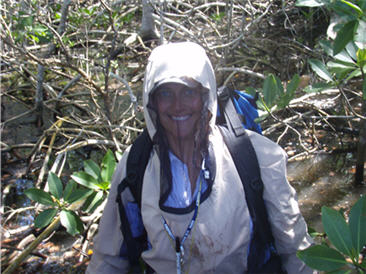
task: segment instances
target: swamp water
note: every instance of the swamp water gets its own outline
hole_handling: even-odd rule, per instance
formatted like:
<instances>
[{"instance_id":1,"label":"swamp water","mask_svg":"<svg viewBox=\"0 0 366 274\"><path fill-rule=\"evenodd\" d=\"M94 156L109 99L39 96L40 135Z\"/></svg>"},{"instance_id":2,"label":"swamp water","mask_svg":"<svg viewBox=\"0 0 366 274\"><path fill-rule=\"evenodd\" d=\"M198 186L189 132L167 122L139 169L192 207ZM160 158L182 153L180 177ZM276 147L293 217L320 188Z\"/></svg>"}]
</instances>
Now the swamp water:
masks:
<instances>
[{"instance_id":1,"label":"swamp water","mask_svg":"<svg viewBox=\"0 0 366 274\"><path fill-rule=\"evenodd\" d=\"M309 227L314 229L319 232L323 232L321 220L321 207L326 206L338 210L343 210L347 214L349 210L357 201L361 196L366 194L366 185L356 187L353 185L354 175L354 168L352 164L353 159L351 154L343 155L345 154L333 155L320 153L305 159L289 162L287 166L288 178L291 185L295 188L297 192L300 209Z\"/></svg>"}]
</instances>

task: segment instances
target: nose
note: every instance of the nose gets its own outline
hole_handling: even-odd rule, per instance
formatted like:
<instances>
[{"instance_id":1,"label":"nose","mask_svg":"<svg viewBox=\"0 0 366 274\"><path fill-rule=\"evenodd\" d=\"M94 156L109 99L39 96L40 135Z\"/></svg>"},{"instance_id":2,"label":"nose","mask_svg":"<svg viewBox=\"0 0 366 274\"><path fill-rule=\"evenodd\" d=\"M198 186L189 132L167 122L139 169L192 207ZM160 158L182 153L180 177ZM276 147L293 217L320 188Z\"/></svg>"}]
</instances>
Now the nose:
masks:
<instances>
[{"instance_id":1,"label":"nose","mask_svg":"<svg viewBox=\"0 0 366 274\"><path fill-rule=\"evenodd\" d=\"M182 93L180 92L176 92L174 97L173 99L172 106L175 112L178 112L182 110L183 108L184 97L183 99L182 97Z\"/></svg>"}]
</instances>

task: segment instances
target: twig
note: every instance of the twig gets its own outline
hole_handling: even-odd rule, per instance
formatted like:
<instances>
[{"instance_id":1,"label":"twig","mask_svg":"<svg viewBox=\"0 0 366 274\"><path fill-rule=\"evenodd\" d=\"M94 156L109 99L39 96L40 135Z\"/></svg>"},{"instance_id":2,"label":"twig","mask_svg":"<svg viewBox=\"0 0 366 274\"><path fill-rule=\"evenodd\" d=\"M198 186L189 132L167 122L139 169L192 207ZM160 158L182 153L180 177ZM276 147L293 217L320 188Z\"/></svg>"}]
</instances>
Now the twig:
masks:
<instances>
[{"instance_id":1,"label":"twig","mask_svg":"<svg viewBox=\"0 0 366 274\"><path fill-rule=\"evenodd\" d=\"M3 127L7 124L14 121L19 119L25 116L27 116L32 113L37 109L35 108L33 108L25 112L8 119L8 120L5 121L1 123L0 124L1 129Z\"/></svg>"},{"instance_id":2,"label":"twig","mask_svg":"<svg viewBox=\"0 0 366 274\"><path fill-rule=\"evenodd\" d=\"M44 175L45 175L48 163L52 150L53 146L56 136L57 130L52 136L50 142L47 153L45 158L41 169L36 183L35 185L39 188L41 183L42 183ZM58 120L58 121L54 123L51 127L55 127L57 128L61 127L61 126L63 122L62 120ZM48 188L48 184L46 184L45 189L47 192Z\"/></svg>"},{"instance_id":3,"label":"twig","mask_svg":"<svg viewBox=\"0 0 366 274\"><path fill-rule=\"evenodd\" d=\"M24 249L11 246L6 244L2 244L1 247L2 248L11 250L16 251L23 251ZM33 251L35 252L31 252L30 254L44 259L47 259L47 256L37 251Z\"/></svg>"},{"instance_id":4,"label":"twig","mask_svg":"<svg viewBox=\"0 0 366 274\"><path fill-rule=\"evenodd\" d=\"M282 133L277 139L276 143L278 144L281 140L286 134L289 128L286 124L286 127L284 131Z\"/></svg>"},{"instance_id":5,"label":"twig","mask_svg":"<svg viewBox=\"0 0 366 274\"><path fill-rule=\"evenodd\" d=\"M181 29L184 32L189 36L194 39L195 39L195 35L189 30L180 24L179 24L172 20L168 18L164 17L163 16L163 21L166 23L171 25L172 26L177 29ZM152 14L153 18L155 19L158 24L160 24L160 17L158 15L154 14Z\"/></svg>"},{"instance_id":6,"label":"twig","mask_svg":"<svg viewBox=\"0 0 366 274\"><path fill-rule=\"evenodd\" d=\"M359 114L354 110L349 101L343 90L343 88L339 87L339 90L341 94L345 100L347 105L353 114L359 118L363 120L366 120L366 116L364 116L360 114Z\"/></svg>"},{"instance_id":7,"label":"twig","mask_svg":"<svg viewBox=\"0 0 366 274\"><path fill-rule=\"evenodd\" d=\"M25 207L17 209L12 209L4 213L4 215L9 214L3 222L2 221L2 226L4 226L14 215L19 214L25 211L29 210L33 210L36 208L33 206L29 207ZM18 233L19 229L16 229L16 233L17 233ZM11 232L8 233L12 234L16 234L15 233ZM29 228L24 228L25 230Z\"/></svg>"},{"instance_id":8,"label":"twig","mask_svg":"<svg viewBox=\"0 0 366 274\"><path fill-rule=\"evenodd\" d=\"M29 171L31 167L36 156L36 152L41 150L45 141L46 141L46 134L45 130L42 134L42 136L38 139L36 144L35 144L28 157L27 158L31 157L29 163L27 167L26 173L29 173Z\"/></svg>"},{"instance_id":9,"label":"twig","mask_svg":"<svg viewBox=\"0 0 366 274\"><path fill-rule=\"evenodd\" d=\"M74 144L58 152L56 152L56 155L66 152L74 150L88 145L105 145L114 146L116 145L115 142L108 140L100 140L92 139L88 139ZM127 148L127 145L122 145L123 150L124 149Z\"/></svg>"},{"instance_id":10,"label":"twig","mask_svg":"<svg viewBox=\"0 0 366 274\"><path fill-rule=\"evenodd\" d=\"M252 71L245 68L229 68L221 67L216 69L218 70L216 71L228 71L244 73L261 79L265 79L265 76L263 74Z\"/></svg>"},{"instance_id":11,"label":"twig","mask_svg":"<svg viewBox=\"0 0 366 274\"><path fill-rule=\"evenodd\" d=\"M114 78L123 83L126 87L130 97L131 101L134 105L136 112L137 110L138 105L136 96L134 95L132 90L129 85L128 81L127 81L123 78L111 72L110 71L109 75Z\"/></svg>"},{"instance_id":12,"label":"twig","mask_svg":"<svg viewBox=\"0 0 366 274\"><path fill-rule=\"evenodd\" d=\"M25 259L39 244L46 237L57 228L60 223L60 216L57 216L52 222L32 243L8 266L3 273L4 274L8 274L13 273L16 269Z\"/></svg>"},{"instance_id":13,"label":"twig","mask_svg":"<svg viewBox=\"0 0 366 274\"><path fill-rule=\"evenodd\" d=\"M309 153L312 151L305 147L305 146L302 141L300 132L290 125L289 124L288 122L292 120L297 119L301 116L299 115L297 115L288 119L282 120L279 119L270 112L268 112L271 117L276 121L278 122L277 124L273 125L265 130L263 130L263 134L266 135L271 133L269 132L271 132L280 125L283 126L285 126L292 130L297 134L300 146L307 152Z\"/></svg>"},{"instance_id":14,"label":"twig","mask_svg":"<svg viewBox=\"0 0 366 274\"><path fill-rule=\"evenodd\" d=\"M67 84L57 96L57 99L60 99L63 95L64 92L73 86L81 79L81 75L80 74L75 77L69 82Z\"/></svg>"}]
</instances>

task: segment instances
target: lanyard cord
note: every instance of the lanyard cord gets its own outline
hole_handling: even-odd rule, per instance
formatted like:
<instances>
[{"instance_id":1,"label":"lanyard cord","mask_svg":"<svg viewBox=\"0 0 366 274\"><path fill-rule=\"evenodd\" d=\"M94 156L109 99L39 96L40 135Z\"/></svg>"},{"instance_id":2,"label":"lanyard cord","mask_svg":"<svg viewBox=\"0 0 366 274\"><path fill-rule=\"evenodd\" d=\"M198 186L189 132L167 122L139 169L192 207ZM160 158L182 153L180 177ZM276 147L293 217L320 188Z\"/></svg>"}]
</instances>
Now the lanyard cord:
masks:
<instances>
[{"instance_id":1,"label":"lanyard cord","mask_svg":"<svg viewBox=\"0 0 366 274\"><path fill-rule=\"evenodd\" d=\"M174 244L175 242L176 260L177 270L177 274L181 274L181 267L183 259L184 254L184 250L183 245L185 241L189 235L191 231L194 226L198 213L199 208L202 189L202 179L200 179L199 190L197 196L195 208L193 216L182 238L182 240L177 236L175 237L171 229L162 215L162 218L163 224L166 231ZM204 165L204 160L202 165L203 167ZM205 172L205 178L206 176L206 170Z\"/></svg>"}]
</instances>

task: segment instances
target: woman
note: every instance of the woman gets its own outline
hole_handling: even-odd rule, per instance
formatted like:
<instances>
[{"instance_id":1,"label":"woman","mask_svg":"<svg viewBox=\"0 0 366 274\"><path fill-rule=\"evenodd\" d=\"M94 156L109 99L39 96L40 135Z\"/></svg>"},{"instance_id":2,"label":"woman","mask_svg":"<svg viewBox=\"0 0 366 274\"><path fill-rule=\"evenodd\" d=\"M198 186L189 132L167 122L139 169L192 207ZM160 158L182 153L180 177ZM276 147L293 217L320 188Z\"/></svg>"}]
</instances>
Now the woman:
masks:
<instances>
[{"instance_id":1,"label":"woman","mask_svg":"<svg viewBox=\"0 0 366 274\"><path fill-rule=\"evenodd\" d=\"M247 269L248 250L251 238L251 220L243 192L243 187L231 156L215 123L216 115L216 85L214 73L210 62L203 48L191 42L165 44L155 48L151 54L146 70L144 84L144 112L147 128L154 145L144 176L141 207L142 222L147 232L149 248L141 254L143 259L156 273L177 273L177 269L185 273L244 273ZM296 251L308 247L311 243L305 222L299 210L294 189L289 184L286 178L286 156L281 148L266 138L253 132L247 132L255 149L259 163L264 187L263 197L265 201L277 251L281 257L284 269L289 273L313 273L296 256ZM126 162L128 151L126 151L116 170L95 243L95 250L86 273L127 273L129 268L126 248L121 231L116 198L117 186L126 173ZM125 190L122 198L127 207L134 207L132 194ZM143 225L137 220L133 225Z\"/></svg>"}]
</instances>

